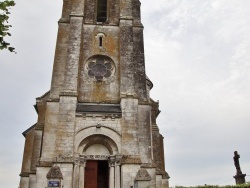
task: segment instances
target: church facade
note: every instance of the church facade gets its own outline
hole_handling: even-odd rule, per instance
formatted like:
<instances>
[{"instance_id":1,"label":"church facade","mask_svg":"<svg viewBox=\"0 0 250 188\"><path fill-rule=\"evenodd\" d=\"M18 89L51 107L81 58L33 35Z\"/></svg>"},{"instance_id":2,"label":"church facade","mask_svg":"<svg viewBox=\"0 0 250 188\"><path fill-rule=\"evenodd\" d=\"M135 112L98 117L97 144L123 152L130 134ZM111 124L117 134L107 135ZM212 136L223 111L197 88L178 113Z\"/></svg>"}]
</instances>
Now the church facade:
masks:
<instances>
[{"instance_id":1,"label":"church facade","mask_svg":"<svg viewBox=\"0 0 250 188\"><path fill-rule=\"evenodd\" d=\"M35 108L38 114L38 122L24 132L25 143L21 173L20 188L40 188L45 187L78 188L167 188L169 176L165 170L163 138L155 121L159 113L159 104L149 97L153 85L146 75L145 70L143 32L143 26L141 22L140 9L140 0L64 0L61 18L58 23L58 33L50 91L36 99Z\"/></svg>"}]
</instances>

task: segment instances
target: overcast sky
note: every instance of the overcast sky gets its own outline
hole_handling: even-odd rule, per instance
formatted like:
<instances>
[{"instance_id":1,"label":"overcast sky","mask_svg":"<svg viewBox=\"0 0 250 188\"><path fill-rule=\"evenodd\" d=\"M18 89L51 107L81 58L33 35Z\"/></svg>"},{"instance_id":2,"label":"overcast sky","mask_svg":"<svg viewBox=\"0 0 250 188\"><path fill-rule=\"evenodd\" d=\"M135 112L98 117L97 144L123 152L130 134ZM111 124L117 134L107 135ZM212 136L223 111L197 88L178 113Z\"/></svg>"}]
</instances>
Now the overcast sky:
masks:
<instances>
[{"instance_id":1,"label":"overcast sky","mask_svg":"<svg viewBox=\"0 0 250 188\"><path fill-rule=\"evenodd\" d=\"M159 100L161 112L158 119L158 124L165 139L165 147L166 169L171 177L170 182L171 186L177 185L234 184L233 176L236 172L233 161L233 153L236 149L241 156L240 160L242 172L250 175L250 149L249 145L250 123L250 0L141 0L142 6L142 19L145 28L144 32L146 64L146 71L148 76L155 85L150 94L154 100ZM24 0L16 0L17 5L13 8L10 23L14 26L11 30L12 36L9 40L16 49L17 55L6 51L0 51L0 84L1 88L0 97L0 120L1 124L0 137L0 186L6 188L18 187L24 143L24 137L20 134L36 122L37 115L33 107L36 98L49 91L57 31L57 23L61 13L62 0ZM250 177L246 176L246 180L250 182Z\"/></svg>"}]
</instances>

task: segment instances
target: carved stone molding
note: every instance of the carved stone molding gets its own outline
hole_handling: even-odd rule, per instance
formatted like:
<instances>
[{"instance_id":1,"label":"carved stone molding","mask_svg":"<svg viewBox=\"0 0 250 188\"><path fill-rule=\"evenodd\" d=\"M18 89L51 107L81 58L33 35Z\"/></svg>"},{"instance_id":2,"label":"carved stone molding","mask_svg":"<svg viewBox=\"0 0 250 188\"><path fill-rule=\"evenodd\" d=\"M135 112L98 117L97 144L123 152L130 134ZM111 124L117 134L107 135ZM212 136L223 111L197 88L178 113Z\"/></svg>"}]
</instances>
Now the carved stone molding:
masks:
<instances>
[{"instance_id":1,"label":"carved stone molding","mask_svg":"<svg viewBox=\"0 0 250 188\"><path fill-rule=\"evenodd\" d=\"M111 167L115 166L116 158L116 156L112 155L109 157L109 163Z\"/></svg>"},{"instance_id":2,"label":"carved stone molding","mask_svg":"<svg viewBox=\"0 0 250 188\"><path fill-rule=\"evenodd\" d=\"M140 157L141 156L127 155L123 155L122 160L122 164L141 164L142 163Z\"/></svg>"},{"instance_id":3,"label":"carved stone molding","mask_svg":"<svg viewBox=\"0 0 250 188\"><path fill-rule=\"evenodd\" d=\"M116 165L121 165L122 161L122 159L123 155L121 154L117 154L116 157Z\"/></svg>"}]
</instances>

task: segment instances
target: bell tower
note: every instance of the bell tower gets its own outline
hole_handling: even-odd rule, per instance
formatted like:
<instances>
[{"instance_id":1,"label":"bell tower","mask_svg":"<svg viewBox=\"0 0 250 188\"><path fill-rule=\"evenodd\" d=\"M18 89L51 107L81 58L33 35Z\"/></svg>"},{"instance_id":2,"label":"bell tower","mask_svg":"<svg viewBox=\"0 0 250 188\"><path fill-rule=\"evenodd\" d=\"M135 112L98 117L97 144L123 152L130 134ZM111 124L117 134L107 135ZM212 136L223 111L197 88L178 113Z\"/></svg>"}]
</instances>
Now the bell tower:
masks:
<instances>
[{"instance_id":1,"label":"bell tower","mask_svg":"<svg viewBox=\"0 0 250 188\"><path fill-rule=\"evenodd\" d=\"M146 75L145 68L143 34L143 26L141 22L140 5L140 0L64 0L62 14L58 24L58 33L50 91L37 98L35 108L38 114L38 122L23 133L26 139L21 174L20 188L60 187L69 188L142 188L146 187L159 188L167 188L169 176L165 170L163 138L156 123L156 119L160 112L158 103L151 99L149 94L153 85Z\"/></svg>"}]
</instances>

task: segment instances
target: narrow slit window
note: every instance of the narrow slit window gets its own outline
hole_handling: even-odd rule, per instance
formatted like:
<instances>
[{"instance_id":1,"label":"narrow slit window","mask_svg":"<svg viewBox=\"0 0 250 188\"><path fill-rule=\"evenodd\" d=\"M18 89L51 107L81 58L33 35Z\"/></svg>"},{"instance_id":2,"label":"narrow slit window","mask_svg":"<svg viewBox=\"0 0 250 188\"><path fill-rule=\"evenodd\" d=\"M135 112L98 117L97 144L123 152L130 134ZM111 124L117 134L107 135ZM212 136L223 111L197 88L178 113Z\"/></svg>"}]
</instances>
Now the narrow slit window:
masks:
<instances>
[{"instance_id":1,"label":"narrow slit window","mask_svg":"<svg viewBox=\"0 0 250 188\"><path fill-rule=\"evenodd\" d=\"M97 22L106 22L107 18L107 0L98 0L97 5Z\"/></svg>"},{"instance_id":2,"label":"narrow slit window","mask_svg":"<svg viewBox=\"0 0 250 188\"><path fill-rule=\"evenodd\" d=\"M103 45L103 38L101 37L99 37L99 47L102 47Z\"/></svg>"}]
</instances>

